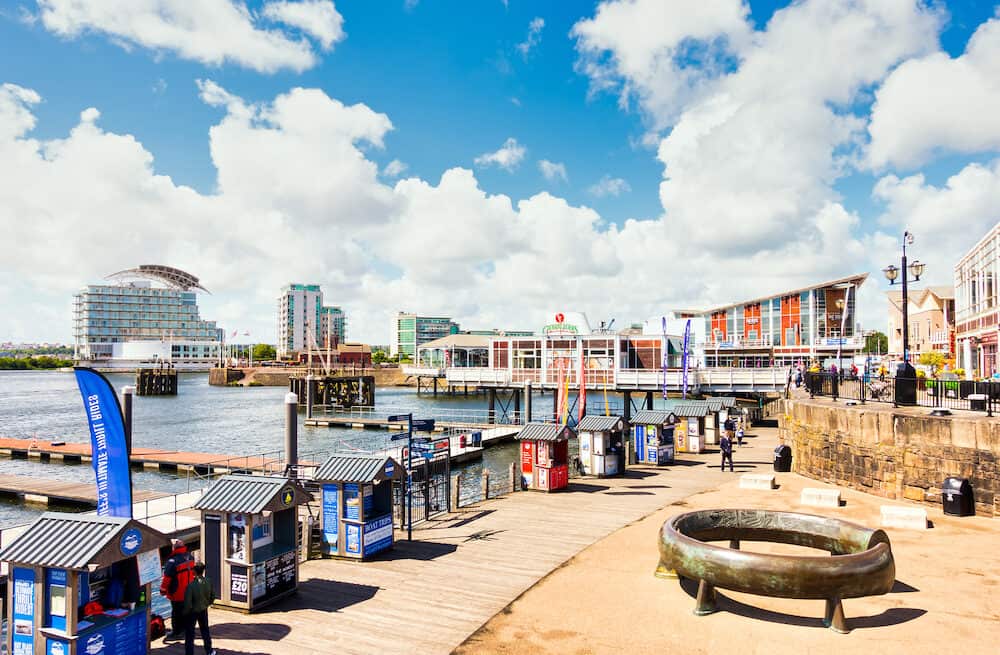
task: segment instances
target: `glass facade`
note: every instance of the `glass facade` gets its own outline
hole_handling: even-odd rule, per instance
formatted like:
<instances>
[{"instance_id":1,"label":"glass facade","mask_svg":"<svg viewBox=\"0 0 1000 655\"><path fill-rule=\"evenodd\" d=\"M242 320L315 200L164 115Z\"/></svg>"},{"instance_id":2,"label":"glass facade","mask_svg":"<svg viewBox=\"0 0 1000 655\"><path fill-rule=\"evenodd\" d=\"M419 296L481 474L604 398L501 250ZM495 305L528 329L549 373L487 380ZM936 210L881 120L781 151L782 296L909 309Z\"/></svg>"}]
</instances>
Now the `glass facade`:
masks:
<instances>
[{"instance_id":1,"label":"glass facade","mask_svg":"<svg viewBox=\"0 0 1000 655\"><path fill-rule=\"evenodd\" d=\"M418 347L433 340L459 332L459 325L446 317L425 317L411 314L399 313L396 318L394 333L395 337L395 348L401 359L409 359L413 362Z\"/></svg>"},{"instance_id":2,"label":"glass facade","mask_svg":"<svg viewBox=\"0 0 1000 655\"><path fill-rule=\"evenodd\" d=\"M135 283L125 285L89 285L74 297L74 336L78 360L92 360L110 357L113 351L112 344L139 341L166 341L207 342L209 357L218 355L217 345L222 339L222 332L213 321L201 320L195 292L154 287L148 284ZM198 349L199 357L206 351Z\"/></svg>"}]
</instances>

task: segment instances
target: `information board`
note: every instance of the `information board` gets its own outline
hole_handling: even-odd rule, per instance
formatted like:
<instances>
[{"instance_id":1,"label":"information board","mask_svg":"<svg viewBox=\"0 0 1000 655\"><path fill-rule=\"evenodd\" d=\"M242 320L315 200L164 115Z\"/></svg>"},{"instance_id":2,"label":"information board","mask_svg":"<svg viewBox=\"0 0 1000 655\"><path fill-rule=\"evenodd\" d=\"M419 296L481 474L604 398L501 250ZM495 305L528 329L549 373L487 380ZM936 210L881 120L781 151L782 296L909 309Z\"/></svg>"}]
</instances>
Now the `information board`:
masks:
<instances>
[{"instance_id":1,"label":"information board","mask_svg":"<svg viewBox=\"0 0 1000 655\"><path fill-rule=\"evenodd\" d=\"M147 638L146 615L145 610L133 614L100 629L85 633L78 640L78 652L82 655L116 655L120 653L127 653L137 655L145 655L147 651Z\"/></svg>"},{"instance_id":2,"label":"information board","mask_svg":"<svg viewBox=\"0 0 1000 655\"><path fill-rule=\"evenodd\" d=\"M338 554L339 524L340 520L338 504L339 487L335 484L324 484L322 488L323 534L323 553Z\"/></svg>"},{"instance_id":3,"label":"information board","mask_svg":"<svg viewBox=\"0 0 1000 655\"><path fill-rule=\"evenodd\" d=\"M155 549L137 555L137 561L140 585L155 582L159 580L161 576L161 563L159 551Z\"/></svg>"},{"instance_id":4,"label":"information board","mask_svg":"<svg viewBox=\"0 0 1000 655\"><path fill-rule=\"evenodd\" d=\"M386 549L392 546L393 540L393 532L392 515L389 514L373 520L365 524L364 529L364 540L363 555L368 556Z\"/></svg>"},{"instance_id":5,"label":"information board","mask_svg":"<svg viewBox=\"0 0 1000 655\"><path fill-rule=\"evenodd\" d=\"M348 554L361 555L361 525L355 524L345 524L345 550Z\"/></svg>"},{"instance_id":6,"label":"information board","mask_svg":"<svg viewBox=\"0 0 1000 655\"><path fill-rule=\"evenodd\" d=\"M248 567L235 565L231 567L230 582L230 599L234 602L246 603L248 599L249 588L248 571Z\"/></svg>"},{"instance_id":7,"label":"information board","mask_svg":"<svg viewBox=\"0 0 1000 655\"><path fill-rule=\"evenodd\" d=\"M287 591L295 588L296 574L296 552L293 550L268 560L264 563L264 582L265 588L263 596L264 600L272 598Z\"/></svg>"},{"instance_id":8,"label":"information board","mask_svg":"<svg viewBox=\"0 0 1000 655\"><path fill-rule=\"evenodd\" d=\"M357 484L347 483L343 485L344 501L344 514L345 518L356 520L360 519L360 509L359 488Z\"/></svg>"},{"instance_id":9,"label":"information board","mask_svg":"<svg viewBox=\"0 0 1000 655\"><path fill-rule=\"evenodd\" d=\"M11 614L13 630L12 635L12 655L32 655L33 651L34 619L34 608L35 600L34 596L35 574L33 569L17 567L12 570L13 585Z\"/></svg>"}]
</instances>

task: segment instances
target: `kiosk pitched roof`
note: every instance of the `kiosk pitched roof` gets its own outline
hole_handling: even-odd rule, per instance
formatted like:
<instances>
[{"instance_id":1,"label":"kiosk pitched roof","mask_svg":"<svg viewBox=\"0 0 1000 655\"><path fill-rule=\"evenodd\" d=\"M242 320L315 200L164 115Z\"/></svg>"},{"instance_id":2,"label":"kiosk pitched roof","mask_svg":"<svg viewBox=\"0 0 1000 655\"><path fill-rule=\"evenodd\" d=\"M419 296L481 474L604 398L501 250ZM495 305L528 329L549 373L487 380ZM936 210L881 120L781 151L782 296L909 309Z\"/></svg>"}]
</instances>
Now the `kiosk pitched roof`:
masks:
<instances>
[{"instance_id":1,"label":"kiosk pitched roof","mask_svg":"<svg viewBox=\"0 0 1000 655\"><path fill-rule=\"evenodd\" d=\"M244 475L227 475L216 481L194 505L194 509L235 513L259 513L266 509L280 509L311 500L311 495L301 489L298 485L286 478ZM279 498L287 488L292 491L292 502L285 503Z\"/></svg>"},{"instance_id":2,"label":"kiosk pitched roof","mask_svg":"<svg viewBox=\"0 0 1000 655\"><path fill-rule=\"evenodd\" d=\"M630 424L664 425L669 423L669 417L672 415L677 416L673 412L660 410L639 410L630 417Z\"/></svg>"},{"instance_id":3,"label":"kiosk pitched roof","mask_svg":"<svg viewBox=\"0 0 1000 655\"><path fill-rule=\"evenodd\" d=\"M577 431L588 431L607 432L622 429L623 422L621 417L617 416L587 415L576 426Z\"/></svg>"},{"instance_id":4,"label":"kiosk pitched roof","mask_svg":"<svg viewBox=\"0 0 1000 655\"><path fill-rule=\"evenodd\" d=\"M679 417L706 417L710 412L710 408L708 404L703 402L693 403L683 403L675 405L672 409L673 413Z\"/></svg>"},{"instance_id":5,"label":"kiosk pitched roof","mask_svg":"<svg viewBox=\"0 0 1000 655\"><path fill-rule=\"evenodd\" d=\"M568 438L573 432L572 428L556 423L540 423L532 422L524 426L517 437L520 440L549 441L556 441Z\"/></svg>"},{"instance_id":6,"label":"kiosk pitched roof","mask_svg":"<svg viewBox=\"0 0 1000 655\"><path fill-rule=\"evenodd\" d=\"M116 541L129 524L133 524L143 535L142 552L168 544L166 536L131 519L122 517L101 517L93 515L49 512L39 517L31 526L0 553L0 560L44 567L83 570L92 564L100 564L102 552ZM105 558L110 561L123 558L119 556Z\"/></svg>"},{"instance_id":7,"label":"kiosk pitched roof","mask_svg":"<svg viewBox=\"0 0 1000 655\"><path fill-rule=\"evenodd\" d=\"M385 456L355 455L332 455L317 471L312 478L318 481L337 481L366 483L378 480L404 478L403 469L392 458ZM392 474L386 475L386 465L389 461L393 463Z\"/></svg>"}]
</instances>

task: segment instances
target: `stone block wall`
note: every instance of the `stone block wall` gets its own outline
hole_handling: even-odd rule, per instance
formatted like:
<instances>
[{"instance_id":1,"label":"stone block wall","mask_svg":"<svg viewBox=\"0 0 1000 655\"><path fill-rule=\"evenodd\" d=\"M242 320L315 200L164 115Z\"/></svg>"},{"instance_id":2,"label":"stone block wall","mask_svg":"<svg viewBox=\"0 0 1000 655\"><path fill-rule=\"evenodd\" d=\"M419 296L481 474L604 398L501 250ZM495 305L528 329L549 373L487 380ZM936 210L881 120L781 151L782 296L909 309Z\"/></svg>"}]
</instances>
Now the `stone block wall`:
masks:
<instances>
[{"instance_id":1,"label":"stone block wall","mask_svg":"<svg viewBox=\"0 0 1000 655\"><path fill-rule=\"evenodd\" d=\"M948 476L969 478L973 488L977 515L1000 515L1000 420L981 417L931 417L923 410L906 410L874 405L848 407L807 400L784 400L779 422L783 441L793 448L793 471L813 478L893 499L903 498L941 505L941 483Z\"/></svg>"}]
</instances>

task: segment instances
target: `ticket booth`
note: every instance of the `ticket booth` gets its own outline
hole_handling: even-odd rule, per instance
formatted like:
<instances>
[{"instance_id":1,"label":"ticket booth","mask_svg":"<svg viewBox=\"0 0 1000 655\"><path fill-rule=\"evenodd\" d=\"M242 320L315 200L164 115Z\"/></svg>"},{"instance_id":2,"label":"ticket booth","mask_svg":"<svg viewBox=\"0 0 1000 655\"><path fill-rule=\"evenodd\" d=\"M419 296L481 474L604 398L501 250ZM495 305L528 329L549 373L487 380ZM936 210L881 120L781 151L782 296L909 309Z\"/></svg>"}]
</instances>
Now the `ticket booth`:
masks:
<instances>
[{"instance_id":1,"label":"ticket booth","mask_svg":"<svg viewBox=\"0 0 1000 655\"><path fill-rule=\"evenodd\" d=\"M549 492L568 487L568 440L575 434L572 428L564 425L532 422L525 425L519 434L522 488Z\"/></svg>"},{"instance_id":2,"label":"ticket booth","mask_svg":"<svg viewBox=\"0 0 1000 655\"><path fill-rule=\"evenodd\" d=\"M724 430L724 424L728 415L728 411L722 398L707 398L704 402L708 405L709 411L705 423L705 440L706 444L713 445L718 444Z\"/></svg>"},{"instance_id":3,"label":"ticket booth","mask_svg":"<svg viewBox=\"0 0 1000 655\"><path fill-rule=\"evenodd\" d=\"M295 592L298 584L299 541L298 506L312 500L312 496L296 482L283 477L228 475L217 480L193 506L201 512L201 549L207 576L213 585L218 605L246 612L252 612Z\"/></svg>"},{"instance_id":4,"label":"ticket booth","mask_svg":"<svg viewBox=\"0 0 1000 655\"><path fill-rule=\"evenodd\" d=\"M625 421L619 416L587 415L576 426L578 438L581 470L584 475L591 475L599 477L623 476L625 469Z\"/></svg>"},{"instance_id":5,"label":"ticket booth","mask_svg":"<svg viewBox=\"0 0 1000 655\"><path fill-rule=\"evenodd\" d=\"M21 655L145 655L150 649L149 621L152 584L159 584L161 577L160 549L169 545L169 539L163 534L132 519L49 512L42 515L22 534L0 553L0 560L9 564L7 604L9 611L6 652Z\"/></svg>"},{"instance_id":6,"label":"ticket booth","mask_svg":"<svg viewBox=\"0 0 1000 655\"><path fill-rule=\"evenodd\" d=\"M364 559L391 548L394 543L392 483L406 479L405 469L391 457L360 455L334 455L318 468L313 480L322 487L321 523L322 527L322 551L325 556Z\"/></svg>"},{"instance_id":7,"label":"ticket booth","mask_svg":"<svg viewBox=\"0 0 1000 655\"><path fill-rule=\"evenodd\" d=\"M678 420L673 412L659 410L640 410L631 416L630 421L631 431L637 464L649 464L660 466L674 464L675 448L675 431Z\"/></svg>"},{"instance_id":8,"label":"ticket booth","mask_svg":"<svg viewBox=\"0 0 1000 655\"><path fill-rule=\"evenodd\" d=\"M705 448L705 427L707 418L710 412L708 404L702 402L689 402L675 405L672 410L679 420L675 432L676 452L701 453Z\"/></svg>"}]
</instances>

